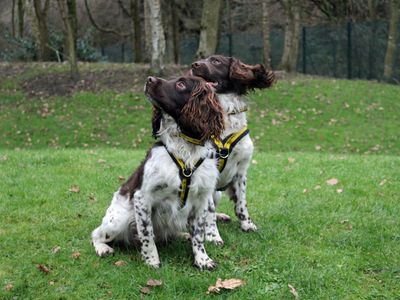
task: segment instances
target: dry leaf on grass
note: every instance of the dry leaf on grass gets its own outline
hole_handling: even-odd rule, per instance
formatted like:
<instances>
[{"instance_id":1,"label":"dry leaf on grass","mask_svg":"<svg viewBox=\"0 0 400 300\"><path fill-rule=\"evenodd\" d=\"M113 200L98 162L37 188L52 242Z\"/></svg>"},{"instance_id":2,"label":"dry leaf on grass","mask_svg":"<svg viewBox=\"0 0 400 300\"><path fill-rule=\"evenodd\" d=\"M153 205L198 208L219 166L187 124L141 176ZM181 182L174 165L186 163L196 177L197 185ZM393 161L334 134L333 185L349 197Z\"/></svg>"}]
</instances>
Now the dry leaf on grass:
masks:
<instances>
[{"instance_id":1,"label":"dry leaf on grass","mask_svg":"<svg viewBox=\"0 0 400 300\"><path fill-rule=\"evenodd\" d=\"M118 176L118 179L120 182L125 181L125 177L123 176Z\"/></svg>"},{"instance_id":2,"label":"dry leaf on grass","mask_svg":"<svg viewBox=\"0 0 400 300\"><path fill-rule=\"evenodd\" d=\"M322 189L321 188L321 186L319 185L317 185L313 188L316 190Z\"/></svg>"},{"instance_id":3,"label":"dry leaf on grass","mask_svg":"<svg viewBox=\"0 0 400 300\"><path fill-rule=\"evenodd\" d=\"M49 285L54 285L55 283L55 281L49 281Z\"/></svg>"},{"instance_id":4,"label":"dry leaf on grass","mask_svg":"<svg viewBox=\"0 0 400 300\"><path fill-rule=\"evenodd\" d=\"M343 191L343 189L337 189L336 192L338 193L342 193Z\"/></svg>"},{"instance_id":5,"label":"dry leaf on grass","mask_svg":"<svg viewBox=\"0 0 400 300\"><path fill-rule=\"evenodd\" d=\"M327 184L332 186L338 184L339 180L335 178L332 178L326 181Z\"/></svg>"},{"instance_id":6,"label":"dry leaf on grass","mask_svg":"<svg viewBox=\"0 0 400 300\"><path fill-rule=\"evenodd\" d=\"M251 164L257 164L259 163L255 160L250 161L253 163Z\"/></svg>"},{"instance_id":7,"label":"dry leaf on grass","mask_svg":"<svg viewBox=\"0 0 400 300\"><path fill-rule=\"evenodd\" d=\"M290 288L290 292L297 300L299 296L295 288L290 284L288 284L289 290Z\"/></svg>"},{"instance_id":8,"label":"dry leaf on grass","mask_svg":"<svg viewBox=\"0 0 400 300\"><path fill-rule=\"evenodd\" d=\"M106 163L106 160L102 159L99 159L98 162L99 164L103 164Z\"/></svg>"},{"instance_id":9,"label":"dry leaf on grass","mask_svg":"<svg viewBox=\"0 0 400 300\"><path fill-rule=\"evenodd\" d=\"M291 164L293 164L295 162L295 158L289 157L288 159L288 163Z\"/></svg>"},{"instance_id":10,"label":"dry leaf on grass","mask_svg":"<svg viewBox=\"0 0 400 300\"><path fill-rule=\"evenodd\" d=\"M307 193L308 191L308 189L303 189L303 193Z\"/></svg>"},{"instance_id":11,"label":"dry leaf on grass","mask_svg":"<svg viewBox=\"0 0 400 300\"><path fill-rule=\"evenodd\" d=\"M384 179L378 184L381 186L383 186L387 181L388 180Z\"/></svg>"},{"instance_id":12,"label":"dry leaf on grass","mask_svg":"<svg viewBox=\"0 0 400 300\"><path fill-rule=\"evenodd\" d=\"M142 287L140 290L141 293L144 294L149 294L151 292L150 288L146 286L147 287Z\"/></svg>"},{"instance_id":13,"label":"dry leaf on grass","mask_svg":"<svg viewBox=\"0 0 400 300\"><path fill-rule=\"evenodd\" d=\"M60 246L56 246L52 248L52 253L59 253L57 252L61 251L61 247Z\"/></svg>"},{"instance_id":14,"label":"dry leaf on grass","mask_svg":"<svg viewBox=\"0 0 400 300\"><path fill-rule=\"evenodd\" d=\"M80 252L76 251L77 252L72 253L71 257L75 259L79 258L81 256Z\"/></svg>"},{"instance_id":15,"label":"dry leaf on grass","mask_svg":"<svg viewBox=\"0 0 400 300\"><path fill-rule=\"evenodd\" d=\"M209 287L206 293L209 294L212 292L219 293L221 289L226 289L231 290L236 288L246 283L243 280L239 279L234 279L236 278L229 279L222 281L221 278L218 278L215 285Z\"/></svg>"},{"instance_id":16,"label":"dry leaf on grass","mask_svg":"<svg viewBox=\"0 0 400 300\"><path fill-rule=\"evenodd\" d=\"M316 151L319 151L323 148L319 145L316 145L315 148Z\"/></svg>"},{"instance_id":17,"label":"dry leaf on grass","mask_svg":"<svg viewBox=\"0 0 400 300\"><path fill-rule=\"evenodd\" d=\"M120 267L126 265L126 262L122 260L118 260L120 261L116 261L114 264L115 266Z\"/></svg>"},{"instance_id":18,"label":"dry leaf on grass","mask_svg":"<svg viewBox=\"0 0 400 300\"><path fill-rule=\"evenodd\" d=\"M5 285L4 288L6 291L9 291L13 289L13 285L10 283L9 283Z\"/></svg>"},{"instance_id":19,"label":"dry leaf on grass","mask_svg":"<svg viewBox=\"0 0 400 300\"><path fill-rule=\"evenodd\" d=\"M6 161L8 159L7 155L3 155L5 156L0 156L0 161Z\"/></svg>"},{"instance_id":20,"label":"dry leaf on grass","mask_svg":"<svg viewBox=\"0 0 400 300\"><path fill-rule=\"evenodd\" d=\"M36 267L42 272L46 274L47 274L51 271L46 266L42 264L38 264Z\"/></svg>"},{"instance_id":21,"label":"dry leaf on grass","mask_svg":"<svg viewBox=\"0 0 400 300\"><path fill-rule=\"evenodd\" d=\"M77 185L72 185L68 191L74 193L79 193L80 191L80 187Z\"/></svg>"},{"instance_id":22,"label":"dry leaf on grass","mask_svg":"<svg viewBox=\"0 0 400 300\"><path fill-rule=\"evenodd\" d=\"M162 285L162 281L160 280L153 279L149 279L147 282L147 286L151 287L158 286Z\"/></svg>"}]
</instances>

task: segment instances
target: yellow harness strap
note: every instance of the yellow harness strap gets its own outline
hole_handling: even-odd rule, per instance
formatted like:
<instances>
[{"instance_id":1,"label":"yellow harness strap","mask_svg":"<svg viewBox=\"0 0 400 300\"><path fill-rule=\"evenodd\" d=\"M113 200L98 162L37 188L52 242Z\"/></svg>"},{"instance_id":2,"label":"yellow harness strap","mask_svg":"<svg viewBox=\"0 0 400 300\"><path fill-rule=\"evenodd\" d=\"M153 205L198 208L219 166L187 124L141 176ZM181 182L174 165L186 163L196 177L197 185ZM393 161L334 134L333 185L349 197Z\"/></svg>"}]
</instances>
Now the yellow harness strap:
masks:
<instances>
[{"instance_id":1,"label":"yellow harness strap","mask_svg":"<svg viewBox=\"0 0 400 300\"><path fill-rule=\"evenodd\" d=\"M218 154L219 158L218 163L218 168L220 172L222 172L226 165L229 156L232 150L237 143L245 136L249 133L249 130L247 126L243 128L243 129L228 136L222 141L214 137L213 136L213 141L217 149Z\"/></svg>"},{"instance_id":2,"label":"yellow harness strap","mask_svg":"<svg viewBox=\"0 0 400 300\"><path fill-rule=\"evenodd\" d=\"M193 168L187 168L185 167L185 163L181 159L176 157L174 154L170 153L166 147L165 147L168 153L177 166L179 170L179 174L181 181L180 190L179 188L178 194L180 201L180 208L183 208L185 206L187 198L189 193L190 187L191 177L197 168L201 165L204 160L204 158L202 158L198 160Z\"/></svg>"},{"instance_id":3,"label":"yellow harness strap","mask_svg":"<svg viewBox=\"0 0 400 300\"><path fill-rule=\"evenodd\" d=\"M184 139L189 142L196 145L200 145L203 146L204 144L205 143L200 140L201 139L195 139L197 138L190 137L182 133L178 134Z\"/></svg>"}]
</instances>

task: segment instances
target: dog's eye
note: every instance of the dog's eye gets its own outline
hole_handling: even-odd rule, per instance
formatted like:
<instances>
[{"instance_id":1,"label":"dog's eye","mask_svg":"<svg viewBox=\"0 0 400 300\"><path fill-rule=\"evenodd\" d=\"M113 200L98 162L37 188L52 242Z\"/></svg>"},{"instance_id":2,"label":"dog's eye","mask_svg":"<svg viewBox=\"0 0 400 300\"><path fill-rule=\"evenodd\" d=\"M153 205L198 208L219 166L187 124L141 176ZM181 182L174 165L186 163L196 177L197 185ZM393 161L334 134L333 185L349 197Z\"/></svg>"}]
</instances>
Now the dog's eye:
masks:
<instances>
[{"instance_id":1,"label":"dog's eye","mask_svg":"<svg viewBox=\"0 0 400 300\"><path fill-rule=\"evenodd\" d=\"M221 62L217 59L213 59L211 62L212 64L217 65L221 64Z\"/></svg>"},{"instance_id":2,"label":"dog's eye","mask_svg":"<svg viewBox=\"0 0 400 300\"><path fill-rule=\"evenodd\" d=\"M179 90L184 90L186 87L185 83L181 81L177 81L179 82L176 82L176 88Z\"/></svg>"}]
</instances>

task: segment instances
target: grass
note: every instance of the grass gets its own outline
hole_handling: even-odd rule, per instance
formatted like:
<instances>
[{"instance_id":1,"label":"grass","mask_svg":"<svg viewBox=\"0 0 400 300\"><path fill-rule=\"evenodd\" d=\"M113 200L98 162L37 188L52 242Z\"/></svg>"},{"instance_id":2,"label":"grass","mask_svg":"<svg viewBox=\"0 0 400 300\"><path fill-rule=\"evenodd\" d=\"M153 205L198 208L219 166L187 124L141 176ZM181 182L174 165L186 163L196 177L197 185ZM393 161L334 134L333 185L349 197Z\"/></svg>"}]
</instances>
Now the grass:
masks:
<instances>
[{"instance_id":1,"label":"grass","mask_svg":"<svg viewBox=\"0 0 400 300\"><path fill-rule=\"evenodd\" d=\"M144 297L151 299L205 299L207 288L219 278L240 278L246 281L245 285L233 291L223 292L220 297L232 299L292 299L288 284L295 288L301 299L394 299L399 296L400 258L398 254L400 219L400 208L398 204L400 173L399 116L398 87L369 82L306 78L281 81L272 91L250 94L250 129L256 144L256 152L249 172L248 195L250 213L260 229L257 233L241 233L238 220L218 226L226 245L222 248L209 244L206 250L220 265L214 272L200 271L192 267L190 246L187 242L178 240L159 248L162 268L154 270L144 265L137 250L118 249L114 257L97 258L90 243L90 232L99 224L113 193L120 184L119 176L126 177L139 164L152 140L150 136L150 108L140 93L78 93L69 98L30 99L19 89L3 80L0 88L0 216L2 223L0 230L0 299L35 299L140 298L140 290L149 278L161 279L163 284ZM232 215L232 203L223 200L219 210ZM340 182L332 187L325 181L336 177ZM49 270L48 274L38 270L37 265L45 265ZM126 265L119 267L113 263L124 260ZM70 191L72 186L79 186L79 192ZM60 251L53 253L54 247L60 247ZM79 251L80 257L72 257Z\"/></svg>"}]
</instances>

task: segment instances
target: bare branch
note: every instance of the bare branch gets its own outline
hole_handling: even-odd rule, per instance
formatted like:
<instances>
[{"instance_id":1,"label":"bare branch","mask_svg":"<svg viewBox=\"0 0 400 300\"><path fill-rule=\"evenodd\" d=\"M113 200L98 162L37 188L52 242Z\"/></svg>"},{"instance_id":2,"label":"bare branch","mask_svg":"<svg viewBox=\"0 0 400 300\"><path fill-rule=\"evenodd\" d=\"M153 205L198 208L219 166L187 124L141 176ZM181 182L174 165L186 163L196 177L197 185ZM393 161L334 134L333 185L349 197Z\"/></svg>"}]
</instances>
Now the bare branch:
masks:
<instances>
[{"instance_id":1,"label":"bare branch","mask_svg":"<svg viewBox=\"0 0 400 300\"><path fill-rule=\"evenodd\" d=\"M127 33L120 33L117 31L113 29L105 28L100 27L95 21L89 7L87 0L84 1L86 9L89 19L92 25L98 30L105 33L109 33L114 34L121 37L127 37L131 35L131 32Z\"/></svg>"}]
</instances>

